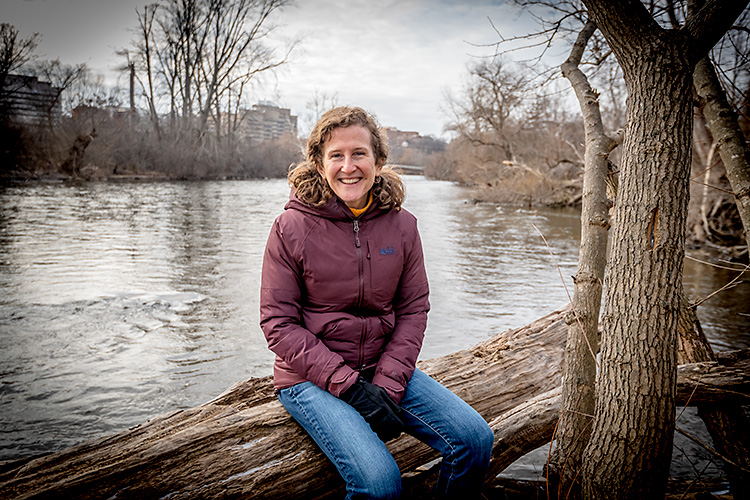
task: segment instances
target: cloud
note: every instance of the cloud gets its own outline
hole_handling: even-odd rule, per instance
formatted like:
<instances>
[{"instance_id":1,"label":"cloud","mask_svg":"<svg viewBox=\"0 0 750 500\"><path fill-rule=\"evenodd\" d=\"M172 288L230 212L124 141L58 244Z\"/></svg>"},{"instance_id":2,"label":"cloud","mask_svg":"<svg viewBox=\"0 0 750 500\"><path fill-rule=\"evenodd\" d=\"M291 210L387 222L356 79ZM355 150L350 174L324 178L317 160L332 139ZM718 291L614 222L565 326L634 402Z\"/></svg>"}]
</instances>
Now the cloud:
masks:
<instances>
[{"instance_id":1,"label":"cloud","mask_svg":"<svg viewBox=\"0 0 750 500\"><path fill-rule=\"evenodd\" d=\"M340 103L362 105L377 114L385 124L426 134L441 135L443 118L439 110L446 89L459 87L467 64L477 56L490 55L492 50L481 45L494 42L498 38L488 18L504 29L510 29L513 16L507 7L497 2L486 1L442 2L415 0L392 2L351 1L344 4L326 0L304 3L283 13L285 35L297 34L303 38L303 52L297 55L280 79L279 86L282 100L299 112L316 90L330 95L338 92Z\"/></svg>"}]
</instances>

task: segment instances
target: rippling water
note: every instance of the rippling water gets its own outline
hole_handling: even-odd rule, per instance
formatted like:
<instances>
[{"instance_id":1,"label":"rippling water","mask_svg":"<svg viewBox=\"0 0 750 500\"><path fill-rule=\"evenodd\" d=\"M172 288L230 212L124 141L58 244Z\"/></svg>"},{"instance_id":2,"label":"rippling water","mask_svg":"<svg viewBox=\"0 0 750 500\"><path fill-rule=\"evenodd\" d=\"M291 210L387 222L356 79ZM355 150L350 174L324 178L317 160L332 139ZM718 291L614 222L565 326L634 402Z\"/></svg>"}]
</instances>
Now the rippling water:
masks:
<instances>
[{"instance_id":1,"label":"rippling water","mask_svg":"<svg viewBox=\"0 0 750 500\"><path fill-rule=\"evenodd\" d=\"M240 379L271 374L272 358L258 325L258 293L262 252L270 226L289 195L285 180L178 183L86 184L38 184L0 188L0 460L59 450L91 438L121 430L158 414L208 401ZM572 294L571 276L575 273L580 227L578 211L531 210L469 203L467 191L448 183L407 176L407 208L418 217L430 281L432 306L422 358L434 357L467 347L505 329L522 326L568 303L561 274ZM746 283L710 300L699 312L708 336L720 348L750 347L750 319L736 312L750 313L750 286ZM686 262L686 287L692 298L703 296L732 279L736 273Z\"/></svg>"}]
</instances>

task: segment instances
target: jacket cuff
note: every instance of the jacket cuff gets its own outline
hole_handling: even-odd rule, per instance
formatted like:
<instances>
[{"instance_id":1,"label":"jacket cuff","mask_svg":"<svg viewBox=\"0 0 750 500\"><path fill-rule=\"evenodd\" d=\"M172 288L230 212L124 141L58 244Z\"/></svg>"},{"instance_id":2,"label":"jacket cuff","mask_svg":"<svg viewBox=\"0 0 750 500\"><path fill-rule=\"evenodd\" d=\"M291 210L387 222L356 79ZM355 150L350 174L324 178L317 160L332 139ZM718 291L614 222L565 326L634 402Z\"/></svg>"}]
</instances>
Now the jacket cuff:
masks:
<instances>
[{"instance_id":1,"label":"jacket cuff","mask_svg":"<svg viewBox=\"0 0 750 500\"><path fill-rule=\"evenodd\" d=\"M332 375L328 382L326 390L336 397L340 397L341 394L345 392L357 382L359 376L358 372L347 366L344 366Z\"/></svg>"},{"instance_id":2,"label":"jacket cuff","mask_svg":"<svg viewBox=\"0 0 750 500\"><path fill-rule=\"evenodd\" d=\"M383 388L391 399L398 405L401 401L405 393L405 388L392 379L378 372L377 372L373 379L373 384Z\"/></svg>"}]
</instances>

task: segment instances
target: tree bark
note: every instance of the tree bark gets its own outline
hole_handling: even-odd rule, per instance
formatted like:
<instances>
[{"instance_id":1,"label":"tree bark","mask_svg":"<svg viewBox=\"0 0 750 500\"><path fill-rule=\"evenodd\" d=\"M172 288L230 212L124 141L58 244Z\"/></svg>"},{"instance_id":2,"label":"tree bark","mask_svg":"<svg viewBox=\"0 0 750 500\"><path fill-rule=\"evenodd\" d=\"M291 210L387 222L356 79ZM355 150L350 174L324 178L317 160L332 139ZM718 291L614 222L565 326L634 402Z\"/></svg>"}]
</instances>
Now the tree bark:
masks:
<instances>
[{"instance_id":1,"label":"tree bark","mask_svg":"<svg viewBox=\"0 0 750 500\"><path fill-rule=\"evenodd\" d=\"M643 65L637 72L624 70L628 89L628 118L615 212L613 242L607 279L608 291L602 325L603 330L594 427L584 458L583 476L585 495L589 498L662 498L665 492L672 449L675 408L677 320L682 289L682 265L687 207L691 136L690 91L687 62L679 49L670 44L655 41L638 51Z\"/></svg>"},{"instance_id":2,"label":"tree bark","mask_svg":"<svg viewBox=\"0 0 750 500\"><path fill-rule=\"evenodd\" d=\"M750 422L740 404L724 404L710 400L697 403L698 414L705 424L714 444L715 449L722 457L726 457L724 469L730 484L730 490L734 498L750 498L750 447ZM717 358L706 339L698 321L695 310L685 298L679 328L680 334L679 339L678 360L679 364L715 362Z\"/></svg>"},{"instance_id":3,"label":"tree bark","mask_svg":"<svg viewBox=\"0 0 750 500\"><path fill-rule=\"evenodd\" d=\"M569 57L562 66L562 73L571 83L582 111L586 139L582 196L581 233L578 270L574 278L575 287L571 311L567 320L568 332L565 355L565 375L562 388L562 409L556 435L556 444L550 460L549 469L553 484L557 482L557 495L561 498L576 498L580 496L578 476L580 471L583 451L589 439L594 410L594 396L596 369L596 354L598 350L598 326L606 259L608 233L610 225L606 184L609 154L615 146L615 141L605 134L597 94L591 87L585 75L578 67L588 40L596 30L596 25L590 20L581 31Z\"/></svg>"},{"instance_id":4,"label":"tree bark","mask_svg":"<svg viewBox=\"0 0 750 500\"><path fill-rule=\"evenodd\" d=\"M584 455L582 474L586 498L664 498L672 449L675 407L677 330L682 292L682 272L691 154L692 109L691 81L694 65L726 31L744 6L712 0L687 20L684 29L669 32L659 27L639 0L622 0L614 4L601 0L584 0L590 15L605 36L623 70L628 91L627 124L619 184L602 328L600 370L597 381L594 429Z\"/></svg>"},{"instance_id":5,"label":"tree bark","mask_svg":"<svg viewBox=\"0 0 750 500\"><path fill-rule=\"evenodd\" d=\"M717 148L735 194L736 204L744 228L745 240L750 248L750 152L735 114L728 102L710 59L706 56L699 61L693 73L693 81L699 100L700 115L710 129L713 140L706 164L706 177L710 172L712 154ZM711 436L716 450L726 459L724 468L730 483L730 490L735 498L750 498L750 442L750 422L742 407L735 405L726 406L710 403L699 406L699 415L703 420ZM689 362L712 361L716 358L701 329L696 317L694 308L685 307L686 327L695 326L691 329L681 328L693 334L694 348L682 348L678 354L678 362L684 363ZM694 13L704 2L695 0L689 4L689 15ZM705 179L704 196L709 182ZM703 203L700 211L705 221ZM680 335L681 339L690 337Z\"/></svg>"},{"instance_id":6,"label":"tree bark","mask_svg":"<svg viewBox=\"0 0 750 500\"><path fill-rule=\"evenodd\" d=\"M557 426L562 405L561 388L557 387L530 400L521 404L489 422L495 434L492 459L488 476L493 478L526 452L519 454L519 450L530 451L550 442ZM739 408L750 391L750 349L729 353L715 361L685 364L678 367L677 378L678 382L676 397L677 403L682 406L721 405L728 408Z\"/></svg>"}]
</instances>

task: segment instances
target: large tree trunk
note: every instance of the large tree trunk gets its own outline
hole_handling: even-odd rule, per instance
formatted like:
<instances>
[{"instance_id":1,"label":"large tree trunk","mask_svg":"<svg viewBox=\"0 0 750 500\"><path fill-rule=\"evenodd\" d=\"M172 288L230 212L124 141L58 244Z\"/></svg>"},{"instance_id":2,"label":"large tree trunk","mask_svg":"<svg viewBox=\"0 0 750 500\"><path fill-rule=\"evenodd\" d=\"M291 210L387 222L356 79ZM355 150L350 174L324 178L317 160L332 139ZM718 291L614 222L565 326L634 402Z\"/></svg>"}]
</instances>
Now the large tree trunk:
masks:
<instances>
[{"instance_id":1,"label":"large tree trunk","mask_svg":"<svg viewBox=\"0 0 750 500\"><path fill-rule=\"evenodd\" d=\"M677 330L682 292L682 273L691 153L692 110L691 95L692 72L694 65L723 34L744 7L738 3L710 0L677 31L666 31L658 26L641 2L634 0L615 1L584 0L591 16L608 41L623 70L628 92L627 123L614 223L613 243L610 255L602 329L600 370L597 381L594 429L584 455L583 478L586 498L664 498L672 449L675 402Z\"/></svg>"},{"instance_id":2,"label":"large tree trunk","mask_svg":"<svg viewBox=\"0 0 750 500\"><path fill-rule=\"evenodd\" d=\"M578 269L574 279L575 286L571 312L567 320L568 330L565 357L566 367L562 390L562 411L556 435L556 446L551 457L549 468L553 483L558 482L557 495L561 498L578 498L578 491L570 495L572 487L578 489L582 455L590 435L593 418L599 316L606 261L607 242L610 223L606 184L609 154L616 142L605 134L596 93L578 66L589 39L596 30L596 25L590 21L583 28L569 57L562 66L562 73L571 83L582 111L586 138L584 176L582 193L581 238Z\"/></svg>"},{"instance_id":3,"label":"large tree trunk","mask_svg":"<svg viewBox=\"0 0 750 500\"><path fill-rule=\"evenodd\" d=\"M161 499L208 499L212 498L297 499L341 498L343 483L333 468L304 431L289 416L273 396L270 377L240 382L218 398L195 408L164 415L120 433L85 443L63 452L12 462L0 463L0 498L29 499ZM493 477L521 456L550 441L559 415L561 362L566 330L560 310L521 329L502 333L470 349L420 363L420 367L466 399L486 417L496 435L489 477ZM732 354L717 361L680 366L677 399L683 404L730 402L736 404L750 396L750 350ZM435 467L424 467L436 457L434 451L406 435L388 444L404 474L405 497L414 500L428 497L435 478Z\"/></svg>"},{"instance_id":4,"label":"large tree trunk","mask_svg":"<svg viewBox=\"0 0 750 500\"><path fill-rule=\"evenodd\" d=\"M628 122L624 144L625 150L619 177L618 199L615 211L613 241L607 280L608 291L603 318L600 369L597 390L596 417L582 472L586 495L591 498L629 498L662 498L665 492L672 449L675 402L677 321L682 288L682 266L688 195L692 117L691 113L689 69L683 50L659 40L642 46L637 57L643 62L636 67L622 63L628 88Z\"/></svg>"}]
</instances>

